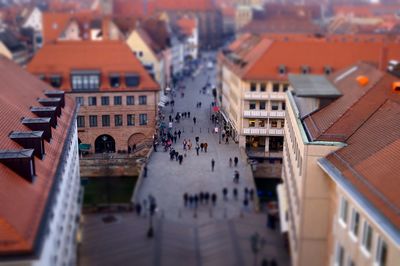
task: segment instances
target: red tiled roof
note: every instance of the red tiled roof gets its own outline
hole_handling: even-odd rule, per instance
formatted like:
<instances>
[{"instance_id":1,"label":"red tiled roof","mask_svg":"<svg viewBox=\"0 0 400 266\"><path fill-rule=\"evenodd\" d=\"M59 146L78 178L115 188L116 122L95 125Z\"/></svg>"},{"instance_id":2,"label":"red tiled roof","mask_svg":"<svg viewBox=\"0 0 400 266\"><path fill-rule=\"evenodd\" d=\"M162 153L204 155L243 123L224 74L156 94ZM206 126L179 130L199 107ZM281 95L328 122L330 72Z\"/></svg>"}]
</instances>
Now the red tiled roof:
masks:
<instances>
[{"instance_id":1,"label":"red tiled roof","mask_svg":"<svg viewBox=\"0 0 400 266\"><path fill-rule=\"evenodd\" d=\"M64 142L72 121L75 107L74 101L66 96L66 104L62 111L62 115L58 120L57 129L52 129L52 143L45 142L46 157L42 160L35 158L36 179L31 184L4 165L0 163L0 200L1 204L0 213L0 256L13 254L28 253L32 252L38 236L38 232L44 213L50 191L55 180L55 174L58 167ZM32 118L36 117L30 110L30 106L40 106L36 99L45 97L43 91L53 89L35 77L24 71L12 62L0 56L0 110L0 121L0 149L21 149L23 148L7 136L13 131L30 131L21 122L22 117Z\"/></svg>"},{"instance_id":2,"label":"red tiled roof","mask_svg":"<svg viewBox=\"0 0 400 266\"><path fill-rule=\"evenodd\" d=\"M61 74L64 81L61 89L67 91L71 91L70 74L72 70L100 70L102 79L100 90L105 91L152 90L159 90L159 86L149 75L140 62L133 54L129 47L123 41L62 41L49 44L40 49L28 66L28 70L32 73L39 74ZM139 87L131 88L127 88L123 86L119 88L110 88L108 78L110 73L137 73L140 77L140 83Z\"/></svg>"},{"instance_id":3,"label":"red tiled roof","mask_svg":"<svg viewBox=\"0 0 400 266\"><path fill-rule=\"evenodd\" d=\"M314 113L312 117L319 116L316 121L325 119L331 123L330 128L326 131L330 134L344 134L347 146L327 156L328 160L339 170L344 177L396 227L400 230L400 199L398 195L400 166L398 162L400 158L400 95L392 92L391 84L399 79L372 69L372 67L365 64L358 64L359 69L335 84L341 91L343 95L326 107ZM371 86L367 88L360 87L354 80L360 73L372 78L370 82ZM337 108L345 111L334 114L335 120L329 112ZM364 91L357 97L351 96L358 90ZM348 101L344 98L353 98Z\"/></svg>"},{"instance_id":4,"label":"red tiled roof","mask_svg":"<svg viewBox=\"0 0 400 266\"><path fill-rule=\"evenodd\" d=\"M192 35L192 34L196 27L196 21L194 18L182 17L177 22L177 24L183 33L187 35Z\"/></svg>"},{"instance_id":5,"label":"red tiled roof","mask_svg":"<svg viewBox=\"0 0 400 266\"><path fill-rule=\"evenodd\" d=\"M384 42L376 40L375 41L339 39L329 36L329 38L304 38L300 37L284 39L279 38L275 40L269 45L264 45L264 49L260 49L256 57L254 56L252 61L247 61L242 53L240 57L244 64L241 68L226 57L225 63L245 80L287 80L287 75L281 75L278 70L280 65L284 65L289 73L300 73L302 66L306 65L310 67L312 74L324 74L324 66L329 66L334 70L342 69L359 61L373 62L378 65L382 60L382 54L383 48L387 49L386 60L393 59L400 60L400 43L390 41ZM247 53L254 53L253 48L260 46L262 41L248 45L257 37L253 37L242 40L242 42L234 45L239 50L246 46ZM234 49L233 54L238 53Z\"/></svg>"},{"instance_id":6,"label":"red tiled roof","mask_svg":"<svg viewBox=\"0 0 400 266\"><path fill-rule=\"evenodd\" d=\"M44 43L46 43L54 41L58 39L61 33L65 28L70 20L71 16L71 14L65 13L54 13L44 12L43 15L43 35Z\"/></svg>"}]
</instances>

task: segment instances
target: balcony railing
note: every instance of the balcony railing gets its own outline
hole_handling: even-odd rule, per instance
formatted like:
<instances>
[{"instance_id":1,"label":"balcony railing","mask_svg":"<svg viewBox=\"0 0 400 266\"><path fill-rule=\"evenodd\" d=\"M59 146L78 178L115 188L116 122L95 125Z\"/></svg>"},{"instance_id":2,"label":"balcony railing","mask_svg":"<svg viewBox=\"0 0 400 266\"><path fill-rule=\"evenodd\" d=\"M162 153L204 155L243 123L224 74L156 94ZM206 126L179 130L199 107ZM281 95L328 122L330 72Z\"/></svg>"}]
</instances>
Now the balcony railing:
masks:
<instances>
[{"instance_id":1,"label":"balcony railing","mask_svg":"<svg viewBox=\"0 0 400 266\"><path fill-rule=\"evenodd\" d=\"M283 136L284 134L284 129L282 128L264 128L251 127L247 128L243 128L243 134L245 135L264 136Z\"/></svg>"},{"instance_id":2,"label":"balcony railing","mask_svg":"<svg viewBox=\"0 0 400 266\"><path fill-rule=\"evenodd\" d=\"M243 114L245 118L277 118L284 119L285 117L285 111L274 111L256 110L245 110Z\"/></svg>"},{"instance_id":3,"label":"balcony railing","mask_svg":"<svg viewBox=\"0 0 400 266\"><path fill-rule=\"evenodd\" d=\"M285 93L279 92L274 92L270 93L266 92L252 92L246 91L244 94L244 99L247 100L278 100L282 101L285 100Z\"/></svg>"}]
</instances>

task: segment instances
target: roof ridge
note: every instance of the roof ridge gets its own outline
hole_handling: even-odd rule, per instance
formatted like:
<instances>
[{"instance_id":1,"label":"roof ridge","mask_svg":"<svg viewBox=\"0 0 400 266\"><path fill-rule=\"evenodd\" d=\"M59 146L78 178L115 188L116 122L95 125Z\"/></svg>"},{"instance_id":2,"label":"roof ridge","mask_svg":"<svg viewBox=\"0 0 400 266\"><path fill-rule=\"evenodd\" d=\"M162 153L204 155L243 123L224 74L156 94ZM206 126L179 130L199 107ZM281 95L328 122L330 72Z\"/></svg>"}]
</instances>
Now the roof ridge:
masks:
<instances>
[{"instance_id":1,"label":"roof ridge","mask_svg":"<svg viewBox=\"0 0 400 266\"><path fill-rule=\"evenodd\" d=\"M266 46L261 53L261 56L257 56L258 59L251 62L250 63L243 72L241 76L244 77L250 72L256 63L258 63L265 54L272 46L275 42L276 41L268 38L261 37L261 38L260 42L252 49L256 49L257 46L261 45L265 42L267 42L267 44Z\"/></svg>"},{"instance_id":2,"label":"roof ridge","mask_svg":"<svg viewBox=\"0 0 400 266\"><path fill-rule=\"evenodd\" d=\"M335 122L339 120L352 109L353 105L354 106L364 98L376 85L379 82L383 79L384 75L382 72L380 74L381 76L377 81L371 84L372 86L363 94L347 108L345 112L344 112L339 116L337 118L333 123L323 131L318 136L316 139L317 139L320 137L331 128L335 125ZM330 104L326 105L329 106ZM334 102L333 100L332 104ZM375 110L374 114L376 112ZM365 122L364 120L363 124ZM341 97L343 97L342 95Z\"/></svg>"}]
</instances>

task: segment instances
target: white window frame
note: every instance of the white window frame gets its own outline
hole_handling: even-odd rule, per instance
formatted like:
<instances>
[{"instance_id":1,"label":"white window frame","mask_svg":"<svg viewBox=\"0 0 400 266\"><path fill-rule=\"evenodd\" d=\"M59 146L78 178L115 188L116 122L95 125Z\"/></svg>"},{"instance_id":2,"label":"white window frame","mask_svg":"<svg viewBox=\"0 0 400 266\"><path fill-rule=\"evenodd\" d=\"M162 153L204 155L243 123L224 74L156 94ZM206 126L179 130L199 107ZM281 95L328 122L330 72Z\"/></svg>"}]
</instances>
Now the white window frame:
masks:
<instances>
[{"instance_id":1,"label":"white window frame","mask_svg":"<svg viewBox=\"0 0 400 266\"><path fill-rule=\"evenodd\" d=\"M339 213L339 224L346 228L347 225L348 213L349 205L348 201L342 196L340 200Z\"/></svg>"},{"instance_id":2,"label":"white window frame","mask_svg":"<svg viewBox=\"0 0 400 266\"><path fill-rule=\"evenodd\" d=\"M374 261L374 266L385 266L388 264L381 264L382 257L382 253L383 247L384 245L386 248L386 257L385 261L387 262L387 260L388 254L387 256L388 251L388 247L386 243L382 237L380 236L378 236L376 248L376 251Z\"/></svg>"},{"instance_id":3,"label":"white window frame","mask_svg":"<svg viewBox=\"0 0 400 266\"><path fill-rule=\"evenodd\" d=\"M354 208L353 207L351 214L351 218L349 228L349 234L352 240L356 242L359 236L360 226L361 222L360 224L361 217L359 212ZM358 219L357 232L355 233L354 231L355 227L356 215L358 215Z\"/></svg>"},{"instance_id":4,"label":"white window frame","mask_svg":"<svg viewBox=\"0 0 400 266\"><path fill-rule=\"evenodd\" d=\"M371 253L371 250L373 246L373 230L371 226L366 219L363 224L362 236L361 243L361 250L364 254L366 257L370 257ZM368 233L367 228L369 228L371 232L371 240L370 249L368 250L366 245L367 243L367 235Z\"/></svg>"},{"instance_id":5,"label":"white window frame","mask_svg":"<svg viewBox=\"0 0 400 266\"><path fill-rule=\"evenodd\" d=\"M343 246L338 243L336 244L336 248L334 260L334 266L344 266L345 260L345 250Z\"/></svg>"}]
</instances>

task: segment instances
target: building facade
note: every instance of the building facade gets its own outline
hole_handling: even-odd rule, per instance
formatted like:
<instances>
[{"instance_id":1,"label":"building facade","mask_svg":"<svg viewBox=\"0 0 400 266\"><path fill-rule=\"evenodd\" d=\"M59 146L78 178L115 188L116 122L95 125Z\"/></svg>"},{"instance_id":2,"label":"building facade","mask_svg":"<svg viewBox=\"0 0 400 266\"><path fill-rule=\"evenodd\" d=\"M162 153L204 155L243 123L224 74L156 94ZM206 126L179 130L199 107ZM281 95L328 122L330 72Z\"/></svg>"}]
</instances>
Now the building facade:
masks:
<instances>
[{"instance_id":1,"label":"building facade","mask_svg":"<svg viewBox=\"0 0 400 266\"><path fill-rule=\"evenodd\" d=\"M392 188L398 186L398 166L390 161L399 157L399 131L400 123L397 113L400 107L400 89L398 78L380 71L373 66L365 63L359 63L338 72L328 79L321 76L305 75L294 75L289 77L291 90L287 92L287 105L283 164L282 168L283 190L280 196L287 205L281 205L282 224L287 224L288 236L290 246L292 265L397 265L400 260L399 198ZM391 125L389 129L385 125Z\"/></svg>"},{"instance_id":2,"label":"building facade","mask_svg":"<svg viewBox=\"0 0 400 266\"><path fill-rule=\"evenodd\" d=\"M0 265L75 265L77 261L77 237L79 230L81 195L79 166L78 139L76 120L76 106L74 100L64 95L63 91L56 91L35 77L27 73L2 56L0 62L1 91L3 96L1 103L4 109L1 113L1 119L4 123L1 131L2 142L0 152L0 171L3 178L1 188L5 193L0 193L0 198L2 205L0 212L1 228L2 233L0 237Z\"/></svg>"},{"instance_id":3,"label":"building facade","mask_svg":"<svg viewBox=\"0 0 400 266\"><path fill-rule=\"evenodd\" d=\"M150 76L140 62L133 54L127 45L120 41L86 42L64 42L44 46L28 66L29 71L50 83L54 87L63 90L74 98L80 105L77 121L79 140L85 144L91 144L90 152L96 153L111 152L127 152L133 146L152 139L154 135L159 98L159 86ZM63 64L59 64L62 60Z\"/></svg>"}]
</instances>

